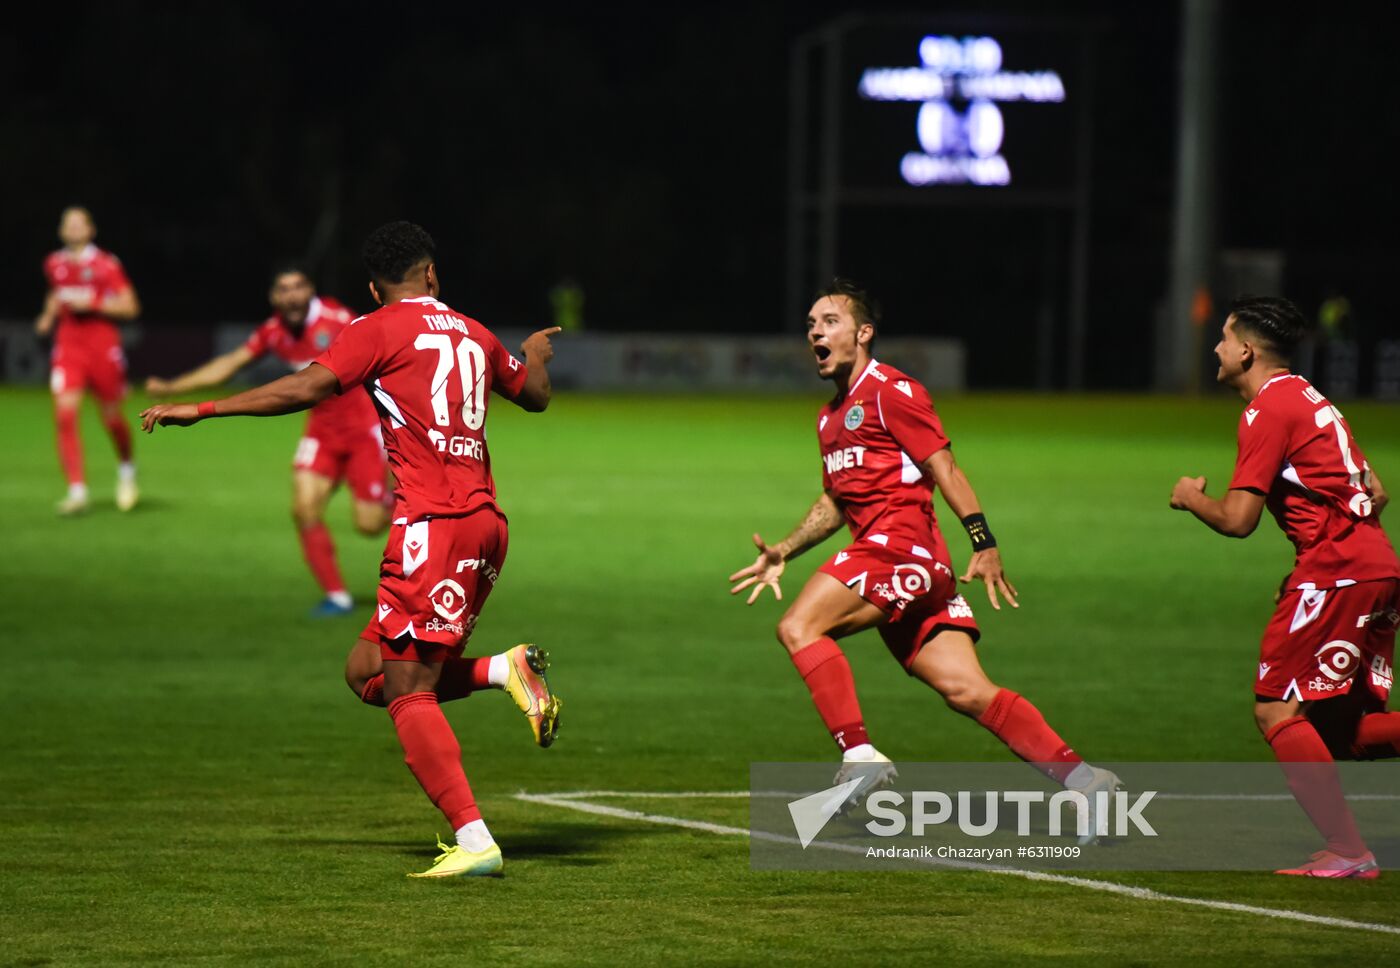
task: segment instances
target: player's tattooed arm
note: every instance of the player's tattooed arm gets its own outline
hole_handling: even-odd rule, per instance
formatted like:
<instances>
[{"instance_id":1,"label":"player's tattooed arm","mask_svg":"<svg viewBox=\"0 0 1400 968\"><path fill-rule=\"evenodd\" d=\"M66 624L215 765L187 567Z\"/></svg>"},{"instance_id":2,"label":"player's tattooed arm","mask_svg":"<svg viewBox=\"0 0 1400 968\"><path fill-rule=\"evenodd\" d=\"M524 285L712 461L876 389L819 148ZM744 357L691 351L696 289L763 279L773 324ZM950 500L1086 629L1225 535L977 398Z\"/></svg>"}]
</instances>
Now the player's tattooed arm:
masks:
<instances>
[{"instance_id":1,"label":"player's tattooed arm","mask_svg":"<svg viewBox=\"0 0 1400 968\"><path fill-rule=\"evenodd\" d=\"M152 432L155 426L189 426L204 418L216 416L273 416L306 410L339 391L338 379L330 369L318 363L313 363L300 371L255 388L218 401L208 401L198 404L158 404L143 411L140 415L144 432Z\"/></svg>"},{"instance_id":2,"label":"player's tattooed arm","mask_svg":"<svg viewBox=\"0 0 1400 968\"><path fill-rule=\"evenodd\" d=\"M216 357L197 368L171 380L165 380L158 377L149 377L145 383L146 392L154 396L168 396L188 393L199 389L224 383L253 359L253 353L244 345L229 352Z\"/></svg>"},{"instance_id":3,"label":"player's tattooed arm","mask_svg":"<svg viewBox=\"0 0 1400 968\"><path fill-rule=\"evenodd\" d=\"M1229 537L1243 538L1249 536L1258 525L1265 503L1264 495L1242 488L1231 489L1219 500L1204 493L1207 482L1205 476L1180 478L1172 491L1170 505L1172 509L1188 511L1216 532Z\"/></svg>"},{"instance_id":4,"label":"player's tattooed arm","mask_svg":"<svg viewBox=\"0 0 1400 968\"><path fill-rule=\"evenodd\" d=\"M1018 593L1006 576L999 551L987 530L978 499L964 471L957 464L950 445L934 453L923 462L922 469L943 495L944 499L956 516L969 525L968 518L976 515L980 530L975 535L970 527L969 532L974 539L974 551L964 572L959 578L960 583L968 584L977 579L983 580L992 608L1000 610L1000 595L1014 608L1018 608ZM979 533L985 546L976 546Z\"/></svg>"},{"instance_id":5,"label":"player's tattooed arm","mask_svg":"<svg viewBox=\"0 0 1400 968\"><path fill-rule=\"evenodd\" d=\"M736 594L753 585L747 604L753 604L764 587L770 587L778 600L783 599L779 582L787 560L822 542L842 526L843 520L839 506L829 493L823 492L803 520L786 539L770 548L758 533L753 535L753 540L760 553L753 564L729 576L729 581L734 583L730 594Z\"/></svg>"},{"instance_id":6,"label":"player's tattooed arm","mask_svg":"<svg viewBox=\"0 0 1400 968\"><path fill-rule=\"evenodd\" d=\"M551 400L552 388L547 366L554 354L550 338L562 330L556 326L532 333L522 344L522 351L526 364L526 379L515 401L521 408L531 412L543 412Z\"/></svg>"},{"instance_id":7,"label":"player's tattooed arm","mask_svg":"<svg viewBox=\"0 0 1400 968\"><path fill-rule=\"evenodd\" d=\"M842 527L843 519L839 506L830 493L824 491L814 503L802 522L781 542L774 549L786 560L796 557L812 547L824 541Z\"/></svg>"}]
</instances>

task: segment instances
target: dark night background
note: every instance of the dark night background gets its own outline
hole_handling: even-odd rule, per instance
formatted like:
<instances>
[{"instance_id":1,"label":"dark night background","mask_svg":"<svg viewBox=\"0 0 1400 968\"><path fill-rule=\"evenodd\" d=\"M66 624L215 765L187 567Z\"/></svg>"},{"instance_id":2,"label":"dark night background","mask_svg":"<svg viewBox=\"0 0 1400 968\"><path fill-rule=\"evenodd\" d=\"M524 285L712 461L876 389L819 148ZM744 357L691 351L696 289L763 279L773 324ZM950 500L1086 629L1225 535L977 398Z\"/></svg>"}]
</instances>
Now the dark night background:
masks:
<instances>
[{"instance_id":1,"label":"dark night background","mask_svg":"<svg viewBox=\"0 0 1400 968\"><path fill-rule=\"evenodd\" d=\"M333 5L67 4L31 26L13 20L0 29L0 212L0 319L33 318L44 296L39 261L52 248L58 210L75 201L95 211L102 245L122 256L143 299L146 321L197 326L263 317L267 270L283 256L308 260L325 291L368 309L358 258L359 240L378 223L403 216L425 224L438 240L445 299L493 326L549 323L548 289L568 275L583 284L590 329L797 332L784 307L788 51L795 36L853 8L842 4L789 2L744 9L715 6L633 8L341 3ZM1388 278L1399 257L1392 171L1400 142L1391 89L1392 46L1377 25L1380 5L1229 3L1221 11L1216 174L1218 247L1284 250L1284 291L1312 314L1330 289L1347 294L1364 331L1395 331L1400 301ZM1089 342L1091 387L1138 387L1149 382L1151 327L1166 289L1172 214L1180 13L1177 3L1056 3L1055 16L1095 23ZM840 264L885 298L887 332L953 334L970 341L973 386L1027 384L1026 354L1005 351L1029 336L1046 276L1044 220L1006 209L853 212L841 225ZM1042 3L962 3L919 8L933 20L940 11L1047 17ZM878 147L892 161L915 146L911 127L907 143ZM1007 62L1008 70L1056 66Z\"/></svg>"}]
</instances>

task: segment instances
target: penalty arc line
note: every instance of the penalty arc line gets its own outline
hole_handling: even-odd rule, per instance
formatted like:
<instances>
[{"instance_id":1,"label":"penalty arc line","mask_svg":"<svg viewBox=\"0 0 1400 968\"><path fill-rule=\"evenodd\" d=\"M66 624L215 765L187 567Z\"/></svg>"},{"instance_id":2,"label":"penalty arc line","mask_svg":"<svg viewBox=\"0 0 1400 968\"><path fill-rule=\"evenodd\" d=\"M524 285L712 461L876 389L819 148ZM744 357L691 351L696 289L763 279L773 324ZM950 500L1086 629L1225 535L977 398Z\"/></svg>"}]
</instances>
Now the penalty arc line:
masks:
<instances>
[{"instance_id":1,"label":"penalty arc line","mask_svg":"<svg viewBox=\"0 0 1400 968\"><path fill-rule=\"evenodd\" d=\"M980 864L966 861L931 859L929 865L964 869L1011 876L1033 881L1063 884L1141 900L1165 902L1316 925L1395 935L1400 935L1400 927L1218 900L1181 896L1114 882L1039 871ZM530 794L522 791L514 795L515 799L530 803L615 818L701 831L722 836L741 836L779 843L800 844L798 838L703 821L637 811L589 802L581 798L588 792L580 791L563 797L545 794ZM867 849L853 845L813 842L809 847L864 855ZM698 798L704 794L696 792L691 797Z\"/></svg>"}]
</instances>

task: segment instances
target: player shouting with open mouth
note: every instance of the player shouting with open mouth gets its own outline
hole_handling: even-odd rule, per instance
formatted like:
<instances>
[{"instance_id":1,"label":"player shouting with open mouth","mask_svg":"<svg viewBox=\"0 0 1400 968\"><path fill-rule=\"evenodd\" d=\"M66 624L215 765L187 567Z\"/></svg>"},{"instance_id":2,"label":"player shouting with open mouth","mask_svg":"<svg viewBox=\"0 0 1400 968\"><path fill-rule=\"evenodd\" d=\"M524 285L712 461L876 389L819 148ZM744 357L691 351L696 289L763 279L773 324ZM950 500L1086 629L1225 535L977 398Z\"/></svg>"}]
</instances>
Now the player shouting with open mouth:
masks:
<instances>
[{"instance_id":1,"label":"player shouting with open mouth","mask_svg":"<svg viewBox=\"0 0 1400 968\"><path fill-rule=\"evenodd\" d=\"M957 580L932 507L933 487L937 487L972 539L973 555L961 581L984 580L992 607L1000 609L999 595L1016 608L1016 592L1004 574L997 545L966 476L958 466L926 389L915 380L871 356L878 317L866 293L841 279L819 294L807 317L807 338L822 378L836 383L836 396L818 413L817 428L823 463L823 491L804 520L787 538L772 547L755 534L759 554L755 563L729 577L735 594L751 586L750 605L765 586L781 599L779 581L787 562L848 525L853 541L819 568L778 623L777 635L807 685L821 717L842 752L843 765L834 782L863 778L857 798L894 777L893 765L871 744L858 702L850 667L836 639L875 627L902 667L941 694L949 706L990 730L1016 754L1068 788L1087 794L1092 808L1098 792L1118 789L1116 775L1090 766L1062 740L1027 699L992 682L981 667L974 645L980 634L970 606L957 591ZM1086 842L1093 840L1107 818L1091 817Z\"/></svg>"},{"instance_id":2,"label":"player shouting with open mouth","mask_svg":"<svg viewBox=\"0 0 1400 968\"><path fill-rule=\"evenodd\" d=\"M1376 860L1362 839L1342 792L1333 757L1394 756L1400 747L1400 713L1385 711L1393 677L1392 665L1397 623L1400 619L1400 562L1378 519L1387 498L1339 411L1304 378L1290 372L1290 359L1308 329L1300 311L1286 299L1255 296L1238 301L1227 318L1216 350L1219 382L1236 389L1248 404L1238 423L1238 454L1234 474L1223 498L1208 497L1205 477L1181 477L1171 492L1170 507L1187 511L1222 535L1243 538L1254 532L1266 505L1297 551L1294 569L1285 580L1262 641L1255 689L1255 722L1284 769L1291 791L1327 842L1308 862L1279 874L1337 878L1379 876Z\"/></svg>"},{"instance_id":3,"label":"player shouting with open mouth","mask_svg":"<svg viewBox=\"0 0 1400 968\"><path fill-rule=\"evenodd\" d=\"M348 657L346 679L367 704L386 705L411 771L456 832L456 845L447 846L423 877L494 874L502 869L502 854L483 821L462 766L460 745L438 704L490 687L506 689L526 714L541 747L553 742L561 704L542 676L548 657L534 646L520 645L495 657L463 658L463 649L503 565L508 543L507 522L496 502L485 433L488 395L492 390L530 412L544 411L550 400L551 328L534 333L523 342L525 365L510 355L491 331L440 302L433 241L424 229L408 222L394 222L373 231L363 247L372 296L382 308L348 326L321 356L298 373L216 402L156 405L142 412L143 430L159 425L187 426L207 417L244 415L267 416L305 410L337 393L371 392L380 417L384 443L397 485L394 518L382 565L377 610Z\"/></svg>"}]
</instances>

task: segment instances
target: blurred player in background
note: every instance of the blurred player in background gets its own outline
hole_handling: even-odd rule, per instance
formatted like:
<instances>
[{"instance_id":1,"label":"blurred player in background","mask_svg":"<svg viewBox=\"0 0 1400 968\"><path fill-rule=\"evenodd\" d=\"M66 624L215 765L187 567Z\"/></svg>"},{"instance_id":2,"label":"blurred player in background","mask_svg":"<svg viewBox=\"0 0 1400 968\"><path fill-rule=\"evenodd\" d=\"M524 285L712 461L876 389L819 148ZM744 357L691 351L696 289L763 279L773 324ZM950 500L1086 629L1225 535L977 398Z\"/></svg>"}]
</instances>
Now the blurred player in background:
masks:
<instances>
[{"instance_id":1,"label":"blurred player in background","mask_svg":"<svg viewBox=\"0 0 1400 968\"><path fill-rule=\"evenodd\" d=\"M395 221L371 233L363 250L373 298L383 308L354 322L315 362L290 376L214 403L154 405L141 414L145 431L161 425L187 426L207 417L284 414L311 407L335 395L372 389L397 485L393 526L382 563L378 608L347 660L346 679L366 704L386 705L411 771L456 832L457 844L446 847L423 878L494 874L502 869L501 852L483 821L461 764L460 746L439 704L487 688L505 688L527 716L539 746L549 746L556 734L561 703L545 682L546 653L526 644L488 658L463 658L464 647L503 565L508 541L506 520L496 502L485 432L488 396L492 390L530 412L544 411L550 400L551 329L534 333L523 343L524 364L510 355L491 331L440 302L433 239L418 225Z\"/></svg>"},{"instance_id":2,"label":"blurred player in background","mask_svg":"<svg viewBox=\"0 0 1400 968\"><path fill-rule=\"evenodd\" d=\"M54 398L58 453L68 484L67 494L57 505L58 513L69 516L86 511L90 505L78 428L79 409L85 389L97 398L102 421L112 440L119 461L115 503L121 511L130 511L139 498L133 454L131 429L120 407L127 391L125 359L116 322L134 320L141 311L136 293L117 256L95 247L96 225L87 209L74 206L63 210L58 231L63 247L46 258L43 267L49 291L34 329L41 338L55 335L51 361L51 387Z\"/></svg>"},{"instance_id":3,"label":"blurred player in background","mask_svg":"<svg viewBox=\"0 0 1400 968\"><path fill-rule=\"evenodd\" d=\"M353 523L362 534L376 535L389 525L387 458L383 449L377 414L368 393L359 391L324 399L312 409L294 455L292 514L304 556L325 597L311 613L318 616L344 615L354 607L337 562L333 539L324 519L328 502L343 479L351 490ZM271 351L294 369L302 369L327 350L352 320L352 314L333 298L318 296L308 271L290 264L274 271L268 297L274 313L241 346L209 361L189 373L170 380L153 377L146 381L146 391L156 397L182 394L222 384L247 365Z\"/></svg>"},{"instance_id":4,"label":"blurred player in background","mask_svg":"<svg viewBox=\"0 0 1400 968\"><path fill-rule=\"evenodd\" d=\"M1016 608L1016 592L1005 577L997 546L972 488L957 463L926 389L906 374L872 358L878 316L867 294L841 279L820 294L807 318L807 338L821 377L836 383L837 395L818 413L817 430L823 463L823 492L804 520L786 539L771 547L756 534L757 562L729 577L735 594L751 586L750 605L766 586L781 600L779 581L787 562L848 525L854 541L819 568L781 619L776 630L844 757L837 784L861 777L858 798L895 776L890 762L870 741L858 702L850 667L836 639L875 627L904 669L937 691L951 708L979 722L1021 757L1064 786L1086 794L1092 806L1097 792L1118 789L1116 775L1090 766L1055 733L1030 701L992 682L981 667L974 644L980 635L971 607L958 592L950 557L935 518L931 500L936 486L968 532L974 552L961 582L984 581L992 608L1000 609L999 594ZM1103 831L1104 818L1091 816L1084 844Z\"/></svg>"},{"instance_id":5,"label":"blurred player in background","mask_svg":"<svg viewBox=\"0 0 1400 968\"><path fill-rule=\"evenodd\" d=\"M1325 848L1300 867L1278 873L1318 877L1377 877L1377 861L1362 839L1342 793L1333 758L1395 756L1400 745L1400 713L1385 712L1391 685L1396 626L1400 618L1400 562L1378 519L1388 499L1340 412L1304 378L1290 372L1292 355L1306 334L1307 324L1295 306L1283 298L1258 297L1239 300L1227 318L1215 352L1219 361L1218 381L1237 390L1248 404L1238 423L1238 453L1234 475L1222 499L1207 496L1205 477L1182 477L1171 492L1171 508L1188 511L1221 535L1244 538L1255 530L1266 505L1297 550L1295 566L1281 587L1275 612L1263 635L1255 689L1255 722L1283 767L1293 794L1326 840Z\"/></svg>"}]
</instances>

